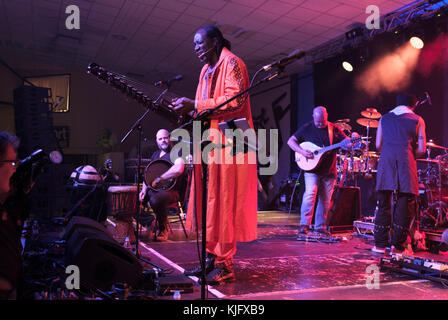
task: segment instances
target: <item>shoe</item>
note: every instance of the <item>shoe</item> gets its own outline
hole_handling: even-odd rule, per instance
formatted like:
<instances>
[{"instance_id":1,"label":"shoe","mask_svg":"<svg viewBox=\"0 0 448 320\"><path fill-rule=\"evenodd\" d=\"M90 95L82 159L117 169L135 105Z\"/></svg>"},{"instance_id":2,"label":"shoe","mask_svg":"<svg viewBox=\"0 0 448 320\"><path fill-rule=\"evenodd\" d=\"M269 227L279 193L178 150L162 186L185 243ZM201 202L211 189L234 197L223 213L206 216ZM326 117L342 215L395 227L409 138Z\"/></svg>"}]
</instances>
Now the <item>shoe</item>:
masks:
<instances>
[{"instance_id":1,"label":"shoe","mask_svg":"<svg viewBox=\"0 0 448 320\"><path fill-rule=\"evenodd\" d=\"M300 225L298 229L298 234L301 235L306 235L308 233L309 229L310 228L306 225Z\"/></svg>"},{"instance_id":2,"label":"shoe","mask_svg":"<svg viewBox=\"0 0 448 320\"><path fill-rule=\"evenodd\" d=\"M331 233L326 230L327 229L321 228L319 229L315 229L314 232L319 234L322 235L329 237L331 237Z\"/></svg>"},{"instance_id":3,"label":"shoe","mask_svg":"<svg viewBox=\"0 0 448 320\"><path fill-rule=\"evenodd\" d=\"M155 217L151 215L141 215L138 220L140 225L142 225L144 227L149 228L153 225L155 221Z\"/></svg>"},{"instance_id":4,"label":"shoe","mask_svg":"<svg viewBox=\"0 0 448 320\"><path fill-rule=\"evenodd\" d=\"M382 248L374 246L374 247L371 248L371 250L372 252L384 254L386 251L386 249L384 248Z\"/></svg>"},{"instance_id":5,"label":"shoe","mask_svg":"<svg viewBox=\"0 0 448 320\"><path fill-rule=\"evenodd\" d=\"M224 282L231 282L235 281L235 274L234 270L233 263L229 264L220 263L216 263L216 268L206 275L206 283L210 285L217 284L221 284ZM199 284L201 284L201 279L199 279Z\"/></svg>"},{"instance_id":6,"label":"shoe","mask_svg":"<svg viewBox=\"0 0 448 320\"><path fill-rule=\"evenodd\" d=\"M412 248L406 247L405 249L401 250L398 249L394 246L392 246L391 249L390 254L400 254L406 256L413 256L414 254Z\"/></svg>"},{"instance_id":7,"label":"shoe","mask_svg":"<svg viewBox=\"0 0 448 320\"><path fill-rule=\"evenodd\" d=\"M159 241L167 241L168 239L168 231L169 230L165 229L164 230L159 232L156 237L156 240Z\"/></svg>"},{"instance_id":8,"label":"shoe","mask_svg":"<svg viewBox=\"0 0 448 320\"><path fill-rule=\"evenodd\" d=\"M202 275L202 271L201 264L198 265L192 269L184 270L184 275L187 276L194 276L199 277ZM206 274L207 274L214 270L215 266L215 256L211 255L208 255L206 258L206 263L205 261L206 269Z\"/></svg>"}]
</instances>

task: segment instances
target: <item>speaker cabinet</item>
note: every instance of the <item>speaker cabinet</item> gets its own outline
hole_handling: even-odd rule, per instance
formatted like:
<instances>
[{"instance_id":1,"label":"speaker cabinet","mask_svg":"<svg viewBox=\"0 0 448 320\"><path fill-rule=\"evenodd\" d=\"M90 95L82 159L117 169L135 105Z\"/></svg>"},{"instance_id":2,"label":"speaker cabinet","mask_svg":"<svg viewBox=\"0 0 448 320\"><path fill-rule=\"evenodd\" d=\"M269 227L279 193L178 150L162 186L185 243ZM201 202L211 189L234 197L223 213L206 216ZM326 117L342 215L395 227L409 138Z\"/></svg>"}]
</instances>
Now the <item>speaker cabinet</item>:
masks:
<instances>
[{"instance_id":1,"label":"speaker cabinet","mask_svg":"<svg viewBox=\"0 0 448 320\"><path fill-rule=\"evenodd\" d=\"M361 212L360 187L342 187L336 186L332 198L332 205L328 213L327 220L327 225L331 232L344 231L353 230L353 222L360 217Z\"/></svg>"},{"instance_id":2,"label":"speaker cabinet","mask_svg":"<svg viewBox=\"0 0 448 320\"><path fill-rule=\"evenodd\" d=\"M40 148L47 152L57 150L57 142L53 130L53 119L51 111L51 104L49 100L52 94L50 88L27 86L20 86L14 90L14 100L15 122L16 134L20 139L18 154L19 158L24 158L37 149Z\"/></svg>"},{"instance_id":3,"label":"speaker cabinet","mask_svg":"<svg viewBox=\"0 0 448 320\"><path fill-rule=\"evenodd\" d=\"M136 288L142 277L142 267L137 258L128 250L119 245L111 236L102 225L90 219L81 217L74 217L67 226L65 234L66 242L65 261L66 265L76 265L80 271L80 279L81 285L85 288L92 289L109 290L114 283L126 283L130 286Z\"/></svg>"}]
</instances>

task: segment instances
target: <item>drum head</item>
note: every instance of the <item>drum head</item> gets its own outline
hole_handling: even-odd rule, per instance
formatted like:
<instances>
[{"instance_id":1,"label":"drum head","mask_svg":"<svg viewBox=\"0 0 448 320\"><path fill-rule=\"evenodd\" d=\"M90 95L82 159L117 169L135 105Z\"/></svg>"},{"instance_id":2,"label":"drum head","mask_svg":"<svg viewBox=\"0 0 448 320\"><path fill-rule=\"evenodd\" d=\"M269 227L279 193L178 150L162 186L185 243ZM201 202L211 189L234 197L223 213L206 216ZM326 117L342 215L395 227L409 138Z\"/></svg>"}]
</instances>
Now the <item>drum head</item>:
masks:
<instances>
[{"instance_id":1,"label":"drum head","mask_svg":"<svg viewBox=\"0 0 448 320\"><path fill-rule=\"evenodd\" d=\"M145 182L148 187L151 187L151 183L157 178L170 169L173 164L167 160L161 159L157 159L148 164L145 170L144 177ZM173 187L175 183L175 179L171 179L161 182L157 188L157 190L168 190Z\"/></svg>"}]
</instances>

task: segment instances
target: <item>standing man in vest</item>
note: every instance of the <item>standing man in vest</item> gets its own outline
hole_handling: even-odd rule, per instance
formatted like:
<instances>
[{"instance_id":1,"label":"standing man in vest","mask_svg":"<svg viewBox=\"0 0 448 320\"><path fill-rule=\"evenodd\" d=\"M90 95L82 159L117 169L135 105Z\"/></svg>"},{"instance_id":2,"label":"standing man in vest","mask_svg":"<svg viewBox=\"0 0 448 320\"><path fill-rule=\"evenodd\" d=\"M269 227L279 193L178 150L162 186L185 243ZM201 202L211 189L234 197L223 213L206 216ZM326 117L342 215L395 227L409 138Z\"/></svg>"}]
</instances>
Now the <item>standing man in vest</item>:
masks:
<instances>
[{"instance_id":1,"label":"standing man in vest","mask_svg":"<svg viewBox=\"0 0 448 320\"><path fill-rule=\"evenodd\" d=\"M376 245L371 250L380 253L384 253L389 239L389 232L392 224L393 232L391 252L402 253L405 249L405 245L411 222L416 213L416 198L419 193L416 159L416 155L423 155L426 151L426 144L425 123L422 118L414 113L417 100L413 94L403 93L397 96L396 102L398 106L381 118L377 129L376 146L381 153L378 165L377 178L377 186L379 206L379 210L375 218L374 236ZM391 203L393 190L397 192L397 199L393 221L391 221Z\"/></svg>"},{"instance_id":2,"label":"standing man in vest","mask_svg":"<svg viewBox=\"0 0 448 320\"><path fill-rule=\"evenodd\" d=\"M299 228L299 235L304 235L308 233L312 222L316 197L318 198L315 218L314 231L321 234L328 236L329 234L326 227L326 220L337 175L336 164L336 160L337 152L334 150L322 156L323 158L320 163L315 169L304 172L305 188L301 208L301 216ZM302 154L305 158L314 158L313 152L300 147L301 143L307 141L311 142L318 146L323 147L334 144L348 138L338 126L328 122L328 114L326 108L321 105L313 109L313 121L306 123L301 127L289 138L288 143L289 147L295 152Z\"/></svg>"}]
</instances>

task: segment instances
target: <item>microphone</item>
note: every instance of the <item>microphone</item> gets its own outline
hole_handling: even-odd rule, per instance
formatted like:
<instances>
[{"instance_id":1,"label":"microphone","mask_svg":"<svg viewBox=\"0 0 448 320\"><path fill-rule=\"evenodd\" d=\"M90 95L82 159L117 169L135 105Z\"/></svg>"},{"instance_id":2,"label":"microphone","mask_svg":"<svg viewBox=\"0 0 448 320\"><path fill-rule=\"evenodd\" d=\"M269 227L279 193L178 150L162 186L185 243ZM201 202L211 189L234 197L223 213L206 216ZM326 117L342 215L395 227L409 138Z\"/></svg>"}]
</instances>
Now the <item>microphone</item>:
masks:
<instances>
[{"instance_id":1,"label":"microphone","mask_svg":"<svg viewBox=\"0 0 448 320\"><path fill-rule=\"evenodd\" d=\"M199 60L200 59L205 55L216 48L212 47L210 48L204 52L199 55L198 56Z\"/></svg>"},{"instance_id":2,"label":"microphone","mask_svg":"<svg viewBox=\"0 0 448 320\"><path fill-rule=\"evenodd\" d=\"M163 85L169 85L173 82L175 81L179 81L183 79L183 77L182 75L178 75L170 79L161 81L158 81L154 83L154 86L159 87Z\"/></svg>"},{"instance_id":3,"label":"microphone","mask_svg":"<svg viewBox=\"0 0 448 320\"><path fill-rule=\"evenodd\" d=\"M15 172L12 176L10 180L11 185L14 192L18 192L22 191L26 194L30 191L38 175L43 171L43 167L50 161L54 163L62 163L62 155L57 151L52 152L48 158L47 154L41 149L38 149L26 158L20 161L17 167Z\"/></svg>"},{"instance_id":4,"label":"microphone","mask_svg":"<svg viewBox=\"0 0 448 320\"><path fill-rule=\"evenodd\" d=\"M427 103L428 101L428 104L432 106L432 103L431 98L428 92L425 92L426 100Z\"/></svg>"},{"instance_id":5,"label":"microphone","mask_svg":"<svg viewBox=\"0 0 448 320\"><path fill-rule=\"evenodd\" d=\"M287 65L301 58L306 55L305 51L299 50L301 49L296 49L286 57L285 57L265 66L263 66L264 71L268 71L274 67L279 68L283 68Z\"/></svg>"}]
</instances>

